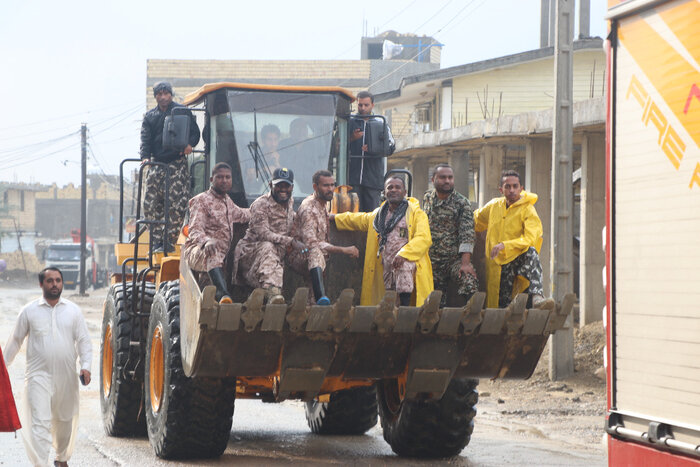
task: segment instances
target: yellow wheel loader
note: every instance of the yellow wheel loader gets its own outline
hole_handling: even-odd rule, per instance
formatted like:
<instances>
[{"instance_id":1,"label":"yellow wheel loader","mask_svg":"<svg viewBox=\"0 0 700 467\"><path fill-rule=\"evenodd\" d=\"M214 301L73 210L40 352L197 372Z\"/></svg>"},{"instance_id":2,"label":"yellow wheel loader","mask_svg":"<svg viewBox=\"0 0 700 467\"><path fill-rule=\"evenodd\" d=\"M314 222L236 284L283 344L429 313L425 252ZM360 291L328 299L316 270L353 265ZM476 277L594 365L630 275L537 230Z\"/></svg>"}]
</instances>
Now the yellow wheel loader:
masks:
<instances>
[{"instance_id":1,"label":"yellow wheel loader","mask_svg":"<svg viewBox=\"0 0 700 467\"><path fill-rule=\"evenodd\" d=\"M235 398L253 398L272 403L294 398L305 402L307 424L317 434L363 434L381 420L384 438L399 456L446 457L456 455L469 443L476 411L478 378L528 378L534 370L549 335L562 326L574 303L568 299L553 310L527 309L527 295L518 295L507 309L484 309L484 292L476 293L467 304L448 299L449 307L440 308L441 292L433 292L423 304L396 307L396 293L390 290L375 306L359 306L363 266L364 234L338 231L331 225L331 243L338 245L355 245L362 250L358 260L341 255L330 257L325 273L326 291L332 302L330 306L308 305L309 292L303 278L290 269L284 271L284 303L265 304L265 291L235 286L231 305L215 301L215 286L202 284L180 253L184 232L172 253L154 252L148 235L151 229L167 227L168 220L142 219L139 196L133 235L115 245L121 272L112 276L112 284L104 305L101 353L101 405L106 433L115 436L138 436L147 433L157 456L168 459L216 457L223 454L230 436ZM294 194L297 204L312 192L311 175L318 169L331 169L340 185L330 208L333 212L358 211L357 195L347 192L348 132L353 94L341 88L218 83L204 86L186 98L185 105L203 114L205 150L190 156L193 195L206 189L211 166L222 161L233 167L233 186L229 196L243 208L266 191L271 170L281 165L296 172ZM386 154L386 122L373 118L368 151L378 157ZM274 152L259 143L262 128L275 126L282 140ZM139 174L139 195L144 168L157 162L142 165ZM122 181L125 164L139 161L127 158L121 165Z\"/></svg>"}]
</instances>

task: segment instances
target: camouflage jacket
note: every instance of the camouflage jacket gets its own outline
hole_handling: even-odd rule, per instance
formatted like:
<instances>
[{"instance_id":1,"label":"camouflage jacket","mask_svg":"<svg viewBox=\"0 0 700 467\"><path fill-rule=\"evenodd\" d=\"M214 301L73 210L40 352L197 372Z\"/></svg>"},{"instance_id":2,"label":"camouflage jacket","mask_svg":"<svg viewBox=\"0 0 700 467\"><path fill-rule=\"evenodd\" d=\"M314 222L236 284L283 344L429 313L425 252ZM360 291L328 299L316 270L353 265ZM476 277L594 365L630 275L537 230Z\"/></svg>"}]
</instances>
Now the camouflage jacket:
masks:
<instances>
[{"instance_id":1,"label":"camouflage jacket","mask_svg":"<svg viewBox=\"0 0 700 467\"><path fill-rule=\"evenodd\" d=\"M291 197L286 206L278 203L273 199L271 192L261 196L252 203L250 207L250 218L249 227L244 238L240 241L245 244L256 244L261 241L267 241L276 245L287 246L292 242L292 230L296 214L293 208L293 197Z\"/></svg>"},{"instance_id":2,"label":"camouflage jacket","mask_svg":"<svg viewBox=\"0 0 700 467\"><path fill-rule=\"evenodd\" d=\"M473 213L469 200L461 194L455 191L444 200L439 199L435 190L431 189L424 194L423 209L428 216L433 242L429 252L431 261L443 261L456 258L462 253L472 253L475 238Z\"/></svg>"},{"instance_id":3,"label":"camouflage jacket","mask_svg":"<svg viewBox=\"0 0 700 467\"><path fill-rule=\"evenodd\" d=\"M250 219L249 209L237 207L228 195L220 195L211 188L189 200L190 217L189 222L189 231L185 246L198 245L203 246L210 239L215 239L226 248L230 245L235 225L247 223Z\"/></svg>"},{"instance_id":4,"label":"camouflage jacket","mask_svg":"<svg viewBox=\"0 0 700 467\"><path fill-rule=\"evenodd\" d=\"M317 247L326 254L326 249L330 246L329 239L329 215L326 209L325 202L322 205L312 194L303 200L296 214L294 230L294 236L306 245L310 249Z\"/></svg>"}]
</instances>

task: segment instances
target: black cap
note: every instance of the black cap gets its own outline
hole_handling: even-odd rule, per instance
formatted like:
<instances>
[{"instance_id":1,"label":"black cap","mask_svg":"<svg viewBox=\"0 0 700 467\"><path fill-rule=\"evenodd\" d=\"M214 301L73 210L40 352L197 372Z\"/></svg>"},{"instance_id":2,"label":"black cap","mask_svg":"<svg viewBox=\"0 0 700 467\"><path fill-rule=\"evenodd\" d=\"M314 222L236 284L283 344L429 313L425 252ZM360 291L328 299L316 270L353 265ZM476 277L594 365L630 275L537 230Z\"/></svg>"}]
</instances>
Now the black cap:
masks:
<instances>
[{"instance_id":1,"label":"black cap","mask_svg":"<svg viewBox=\"0 0 700 467\"><path fill-rule=\"evenodd\" d=\"M163 81L156 83L153 87L153 93L154 97L160 92L165 91L169 92L172 96L173 90L172 86L169 82Z\"/></svg>"},{"instance_id":2,"label":"black cap","mask_svg":"<svg viewBox=\"0 0 700 467\"><path fill-rule=\"evenodd\" d=\"M292 169L282 168L278 168L274 170L272 177L272 184L274 185L280 182L285 182L293 186L294 176Z\"/></svg>"}]
</instances>

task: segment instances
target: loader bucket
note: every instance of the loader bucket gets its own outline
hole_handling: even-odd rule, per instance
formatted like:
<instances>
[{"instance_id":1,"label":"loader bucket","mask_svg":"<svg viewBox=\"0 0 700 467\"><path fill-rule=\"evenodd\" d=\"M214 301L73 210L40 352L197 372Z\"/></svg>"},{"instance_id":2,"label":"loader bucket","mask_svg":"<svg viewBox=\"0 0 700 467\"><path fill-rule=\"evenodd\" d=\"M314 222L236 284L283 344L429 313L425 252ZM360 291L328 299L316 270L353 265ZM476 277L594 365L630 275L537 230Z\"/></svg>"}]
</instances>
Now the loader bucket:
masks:
<instances>
[{"instance_id":1,"label":"loader bucket","mask_svg":"<svg viewBox=\"0 0 700 467\"><path fill-rule=\"evenodd\" d=\"M244 303L216 304L214 287L208 286L201 290L184 260L180 264L181 346L184 372L191 377L276 377L275 396L278 400L292 397L308 400L318 395L326 378L335 377L348 380L375 380L405 376L407 399L419 396L440 397L453 377L526 379L533 373L549 335L564 326L575 300L572 293L552 310L526 309L527 295L519 295L506 309L483 309L485 294L479 291L464 307L439 307L441 292L435 290L421 307L396 307L396 293L390 290L378 306L354 306L354 290L344 289L331 306L307 305L308 288L298 288L290 303L263 305L264 290L256 288Z\"/></svg>"}]
</instances>

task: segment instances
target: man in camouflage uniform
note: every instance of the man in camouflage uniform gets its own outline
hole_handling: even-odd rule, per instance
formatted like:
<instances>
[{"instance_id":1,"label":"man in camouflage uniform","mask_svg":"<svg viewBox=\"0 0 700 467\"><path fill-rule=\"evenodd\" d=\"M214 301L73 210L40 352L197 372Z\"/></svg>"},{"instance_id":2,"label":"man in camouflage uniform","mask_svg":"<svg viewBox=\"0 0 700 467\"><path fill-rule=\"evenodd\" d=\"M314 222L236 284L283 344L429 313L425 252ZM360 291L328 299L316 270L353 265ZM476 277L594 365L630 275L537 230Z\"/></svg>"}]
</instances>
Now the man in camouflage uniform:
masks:
<instances>
[{"instance_id":1,"label":"man in camouflage uniform","mask_svg":"<svg viewBox=\"0 0 700 467\"><path fill-rule=\"evenodd\" d=\"M299 254L294 250L289 256L289 263L299 272L303 274L308 270L316 304L323 305L329 305L330 301L326 295L323 280L323 273L330 253L341 253L356 258L360 255L356 246L349 246L345 247L332 245L329 240L329 215L326 207L327 203L333 199L333 195L336 184L331 172L324 170L318 170L312 178L314 193L303 200L297 212L294 233L294 237L306 245L308 249L308 255Z\"/></svg>"},{"instance_id":2,"label":"man in camouflage uniform","mask_svg":"<svg viewBox=\"0 0 700 467\"><path fill-rule=\"evenodd\" d=\"M167 236L170 251L176 242L186 212L189 195L189 171L187 156L199 141L200 135L196 119L189 110L184 111L191 117L188 145L181 151L165 150L162 145L163 129L166 116L171 115L174 108L185 107L172 101L173 89L168 82L158 82L152 90L158 105L146 113L142 122L140 154L142 161L149 161L167 163L170 170L162 166L152 166L148 168L143 206L145 219L163 220L165 216L164 200L165 196L165 179L169 178L169 222ZM154 249L159 250L164 246L163 226L151 226L150 233Z\"/></svg>"},{"instance_id":3,"label":"man in camouflage uniform","mask_svg":"<svg viewBox=\"0 0 700 467\"><path fill-rule=\"evenodd\" d=\"M234 280L256 288L260 287L266 290L269 303L284 303L281 291L283 284L283 273L285 261L288 251L296 250L301 255L309 252L304 244L292 236L295 214L293 207L294 201L292 195L294 175L292 171L286 168L279 168L274 170L270 186L270 193L261 196L253 202L250 208L250 220L249 227L244 238L240 240L235 250Z\"/></svg>"},{"instance_id":4,"label":"man in camouflage uniform","mask_svg":"<svg viewBox=\"0 0 700 467\"><path fill-rule=\"evenodd\" d=\"M235 205L227 193L232 189L232 170L228 164L220 162L213 167L210 180L211 186L209 190L196 196L189 201L190 216L188 230L188 237L185 243L183 255L192 271L207 272L212 284L217 287L216 299L221 303L231 303L223 268L235 230L241 228L241 224L247 223L250 218L249 209L241 208Z\"/></svg>"},{"instance_id":5,"label":"man in camouflage uniform","mask_svg":"<svg viewBox=\"0 0 700 467\"><path fill-rule=\"evenodd\" d=\"M429 218L431 234L433 241L429 253L433 269L434 288L443 292L441 306L446 306L448 282L453 279L458 286L457 292L466 302L479 289L476 274L471 262L475 235L473 213L468 199L454 190L454 171L448 164L438 164L433 172L432 181L434 188L424 194L423 209Z\"/></svg>"}]
</instances>

